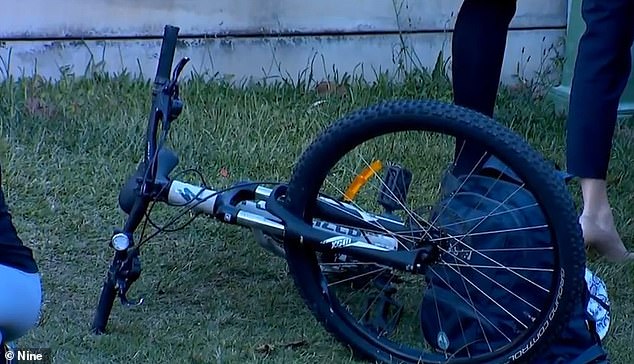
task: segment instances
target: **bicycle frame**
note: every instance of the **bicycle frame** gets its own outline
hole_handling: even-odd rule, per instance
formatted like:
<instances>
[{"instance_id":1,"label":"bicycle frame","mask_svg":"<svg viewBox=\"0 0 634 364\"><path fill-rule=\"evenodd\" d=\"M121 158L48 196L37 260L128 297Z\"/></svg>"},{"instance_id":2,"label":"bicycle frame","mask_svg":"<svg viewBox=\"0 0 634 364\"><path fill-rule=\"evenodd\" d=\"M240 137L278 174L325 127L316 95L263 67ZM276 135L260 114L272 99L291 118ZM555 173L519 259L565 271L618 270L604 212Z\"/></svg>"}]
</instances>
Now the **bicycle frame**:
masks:
<instances>
[{"instance_id":1,"label":"bicycle frame","mask_svg":"<svg viewBox=\"0 0 634 364\"><path fill-rule=\"evenodd\" d=\"M189 59L182 58L170 76L179 28L167 25L164 31L157 71L152 92L152 104L147 129L144 158L130 178L121 189L119 196L119 207L128 215L123 228L115 231L109 244L116 252L106 278L93 324L93 331L100 334L104 331L115 297L119 296L124 305L141 304L129 301L126 296L131 284L139 278L141 270L138 247L134 244L134 235L152 202L162 202L174 206L184 206L213 217L221 222L259 230L288 244L304 244L317 251L344 254L358 261L371 262L396 269L417 272L423 271L429 259L434 259L430 245L416 249L408 250L398 249L404 243L396 236L400 232L407 232L410 238L430 234L431 230L426 227L414 231L409 225L394 218L370 214L356 208L353 204L335 200L327 196L319 196L313 209L314 213L310 222L306 221L287 210L284 200L287 185L283 184L270 188L255 183L241 182L227 189L219 191L171 179L169 175L178 164L178 157L174 152L163 146L172 122L178 117L183 107L179 94L177 79Z\"/></svg>"},{"instance_id":2,"label":"bicycle frame","mask_svg":"<svg viewBox=\"0 0 634 364\"><path fill-rule=\"evenodd\" d=\"M281 184L271 189L258 184L241 182L221 192L176 180L169 180L168 174L171 170L162 168L167 165L171 169L176 167L177 156L170 149L163 149L158 161L157 175L162 182L152 189L159 191L155 199L173 206L189 207L194 211L211 216L224 223L261 230L266 233L279 238L292 237L320 252L332 251L352 256L356 259L369 261L403 270L413 271L421 267L418 256L421 250L403 251L398 250L399 241L394 236L399 232L411 232L411 228L397 220L382 216L369 214L348 203L338 201L322 195L317 200L317 213L311 225L287 211L281 201L287 185ZM124 206L133 204L125 196L135 196L131 191L123 189L119 203ZM361 234L358 229L373 229L377 234L368 233ZM389 237L382 235L386 230L391 232Z\"/></svg>"}]
</instances>

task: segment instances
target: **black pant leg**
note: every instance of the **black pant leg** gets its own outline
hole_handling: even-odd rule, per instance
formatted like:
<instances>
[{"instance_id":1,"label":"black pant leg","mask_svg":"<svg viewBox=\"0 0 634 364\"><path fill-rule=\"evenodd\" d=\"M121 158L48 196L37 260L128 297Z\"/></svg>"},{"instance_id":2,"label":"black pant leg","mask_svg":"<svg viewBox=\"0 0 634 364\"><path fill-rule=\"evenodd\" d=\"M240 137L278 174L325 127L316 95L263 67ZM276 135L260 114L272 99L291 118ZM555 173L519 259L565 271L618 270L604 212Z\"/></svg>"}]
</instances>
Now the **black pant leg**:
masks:
<instances>
[{"instance_id":1,"label":"black pant leg","mask_svg":"<svg viewBox=\"0 0 634 364\"><path fill-rule=\"evenodd\" d=\"M452 73L454 97L454 102L458 105L469 108L489 116L493 115L505 51L508 29L510 23L516 11L516 0L464 0L457 17L452 44ZM455 174L468 173L483 155L485 151L481 146L464 143L464 140L456 139L456 160Z\"/></svg>"},{"instance_id":2,"label":"black pant leg","mask_svg":"<svg viewBox=\"0 0 634 364\"><path fill-rule=\"evenodd\" d=\"M634 33L634 0L583 0L582 13L587 28L580 40L572 83L567 124L567 166L569 173L582 178L606 179L611 152L613 136L616 122L618 105L631 71L631 50Z\"/></svg>"}]
</instances>

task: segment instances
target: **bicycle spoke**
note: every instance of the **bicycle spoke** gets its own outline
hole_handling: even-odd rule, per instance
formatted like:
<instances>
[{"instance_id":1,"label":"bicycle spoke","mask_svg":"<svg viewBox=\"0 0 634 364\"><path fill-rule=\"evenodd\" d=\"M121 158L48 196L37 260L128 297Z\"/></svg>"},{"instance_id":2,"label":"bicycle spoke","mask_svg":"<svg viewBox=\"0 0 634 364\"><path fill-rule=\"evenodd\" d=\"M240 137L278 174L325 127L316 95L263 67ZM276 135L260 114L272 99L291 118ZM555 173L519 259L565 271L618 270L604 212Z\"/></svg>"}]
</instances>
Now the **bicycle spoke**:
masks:
<instances>
[{"instance_id":1,"label":"bicycle spoke","mask_svg":"<svg viewBox=\"0 0 634 364\"><path fill-rule=\"evenodd\" d=\"M463 279L471 285L483 295L487 298L506 313L518 323L524 327L525 330L529 327L525 325L525 324L505 308L503 307L495 300L489 295L485 292L477 285L467 278L461 275L462 280ZM450 266L449 266L449 268L458 273L460 272L455 268Z\"/></svg>"},{"instance_id":2,"label":"bicycle spoke","mask_svg":"<svg viewBox=\"0 0 634 364\"><path fill-rule=\"evenodd\" d=\"M476 308L473 306L473 301L469 302L458 292L444 279L432 268L429 270L440 279L444 283L449 287L449 289L466 303L472 307L478 316L482 317L486 322L497 330L508 342L512 341L502 330ZM490 351L493 351L488 340L486 341L489 345ZM480 322L482 332L484 332L484 328Z\"/></svg>"},{"instance_id":3,"label":"bicycle spoke","mask_svg":"<svg viewBox=\"0 0 634 364\"><path fill-rule=\"evenodd\" d=\"M524 206L510 209L494 213L487 217L500 216L511 213L520 211L525 209L540 206L537 204L532 204ZM463 224L469 222L478 221L483 219L486 217L476 217L474 218L466 219L451 223L437 226L439 228L443 228L443 229L454 226Z\"/></svg>"},{"instance_id":4,"label":"bicycle spoke","mask_svg":"<svg viewBox=\"0 0 634 364\"><path fill-rule=\"evenodd\" d=\"M490 231L485 231L474 233L468 233L456 235L452 235L448 237L433 238L429 241L433 242L447 240L460 239L468 237L476 236L480 236L505 233L525 231L534 230L538 230L548 228L548 225L540 225L538 226L533 226L521 228L513 228Z\"/></svg>"},{"instance_id":5,"label":"bicycle spoke","mask_svg":"<svg viewBox=\"0 0 634 364\"><path fill-rule=\"evenodd\" d=\"M465 267L484 269L493 269L516 270L533 271L548 272L554 272L554 269L543 268L521 267L510 267L506 266L502 268L495 266L480 265L466 264L449 263L444 261L439 264L447 265ZM447 251L447 253L452 254Z\"/></svg>"},{"instance_id":6,"label":"bicycle spoke","mask_svg":"<svg viewBox=\"0 0 634 364\"><path fill-rule=\"evenodd\" d=\"M405 236L402 236L391 231L380 224L376 222L363 219L356 216L344 209L339 210L356 219L366 222L379 229L383 232L386 233L397 240L400 245L405 249L409 251L409 248L400 241L399 237L406 240L410 239L410 242L414 243L415 241ZM352 201L353 206L357 208L361 211L364 211L357 204ZM337 191L343 195L343 191L338 188L333 186ZM370 244L372 242L366 241ZM329 182L326 180L327 184Z\"/></svg>"},{"instance_id":7,"label":"bicycle spoke","mask_svg":"<svg viewBox=\"0 0 634 364\"><path fill-rule=\"evenodd\" d=\"M464 264L460 264L450 263L442 260L439 264L447 266L453 269L455 269L450 267L464 267L473 269L475 271L504 290L536 310L539 312L541 311L533 305L517 295L517 294L496 281L478 269L482 267L487 268L495 268L499 269L498 267L494 267L478 266L469 264L459 257L453 256L453 258L459 260ZM510 269L515 269L515 267L506 267ZM447 250L442 250L446 253L450 253Z\"/></svg>"},{"instance_id":8,"label":"bicycle spoke","mask_svg":"<svg viewBox=\"0 0 634 364\"><path fill-rule=\"evenodd\" d=\"M465 178L454 192L433 221L431 222L431 226L435 226L436 223L442 214L446 209L446 208L455 197L456 195L460 190L465 185L468 178L474 174L477 168L482 162L488 153L486 151L470 171L466 178Z\"/></svg>"},{"instance_id":9,"label":"bicycle spoke","mask_svg":"<svg viewBox=\"0 0 634 364\"><path fill-rule=\"evenodd\" d=\"M523 276L515 271L508 268L494 259L490 258L488 255L484 254L468 245L458 239L455 239L458 244L463 244L470 251L477 254L485 259L490 261L496 265L496 267L500 268L507 271L528 282L532 284L538 288L548 293L550 292L548 289L544 288Z\"/></svg>"},{"instance_id":10,"label":"bicycle spoke","mask_svg":"<svg viewBox=\"0 0 634 364\"><path fill-rule=\"evenodd\" d=\"M419 216L405 206L397 197L394 193L385 183L381 177L377 174L376 178L380 181L383 186L388 187L387 190L391 194L390 198L394 201L398 203L400 206L409 216L423 231L425 235L431 237L428 230L425 230L421 224L419 223L419 219L425 223L429 226L432 226L426 222ZM368 162L362 157L363 162L368 166L370 166Z\"/></svg>"},{"instance_id":11,"label":"bicycle spoke","mask_svg":"<svg viewBox=\"0 0 634 364\"><path fill-rule=\"evenodd\" d=\"M386 270L389 268L383 267L376 270L364 273L351 277L332 283L328 283L328 287L332 286L347 282L369 275Z\"/></svg>"}]
</instances>

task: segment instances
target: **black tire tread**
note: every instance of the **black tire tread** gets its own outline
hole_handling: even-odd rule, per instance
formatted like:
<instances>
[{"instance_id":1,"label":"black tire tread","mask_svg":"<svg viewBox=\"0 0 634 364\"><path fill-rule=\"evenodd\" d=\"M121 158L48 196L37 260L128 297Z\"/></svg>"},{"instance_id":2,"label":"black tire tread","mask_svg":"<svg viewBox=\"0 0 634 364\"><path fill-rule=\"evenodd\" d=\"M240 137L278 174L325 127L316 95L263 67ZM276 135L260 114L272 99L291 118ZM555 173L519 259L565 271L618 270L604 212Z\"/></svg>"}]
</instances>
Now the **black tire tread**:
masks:
<instances>
[{"instance_id":1,"label":"black tire tread","mask_svg":"<svg viewBox=\"0 0 634 364\"><path fill-rule=\"evenodd\" d=\"M542 156L517 134L490 118L474 111L451 104L436 101L420 100L396 100L385 102L359 110L348 115L333 124L314 140L298 160L289 183L287 201L289 207L299 214L304 213L302 204L296 205L299 196L317 193L306 187L315 181L321 182L334 162L323 159L336 154L338 149L355 147L348 142L346 138L362 130L381 129L384 125L404 116L425 119L435 118L445 123L461 123L465 130L478 130L483 137L495 142L508 153L521 157L524 162L532 166L532 172L536 172L552 200L549 206L558 206L559 228L569 240L558 242L566 248L560 248L560 252L565 251L566 255L561 257L567 264L564 293L558 311L549 328L549 334L542 338L531 351L533 353L554 339L555 335L563 329L575 304L580 303L573 297L581 297L585 252L581 238L581 233L575 217L574 206L565 185L556 177L554 166L545 161ZM286 242L286 247L289 270L305 303L327 331L339 341L352 347L353 351L360 357L383 361L390 355L381 352L365 343L359 343L343 334L340 322L329 320L331 316L322 314L321 297L315 297L315 292L307 281L306 266L306 259L311 260L311 256L294 242ZM530 357L530 352L520 360L525 360Z\"/></svg>"}]
</instances>

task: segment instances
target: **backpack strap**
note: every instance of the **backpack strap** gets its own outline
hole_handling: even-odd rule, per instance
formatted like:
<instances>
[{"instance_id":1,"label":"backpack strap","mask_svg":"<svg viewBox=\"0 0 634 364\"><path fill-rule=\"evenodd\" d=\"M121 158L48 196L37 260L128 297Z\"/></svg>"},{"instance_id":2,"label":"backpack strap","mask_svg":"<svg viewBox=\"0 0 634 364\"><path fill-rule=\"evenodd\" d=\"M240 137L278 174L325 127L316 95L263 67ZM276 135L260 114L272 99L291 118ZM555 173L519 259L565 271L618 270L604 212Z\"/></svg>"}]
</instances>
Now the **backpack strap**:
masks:
<instances>
[{"instance_id":1,"label":"backpack strap","mask_svg":"<svg viewBox=\"0 0 634 364\"><path fill-rule=\"evenodd\" d=\"M505 164L494 156L490 156L482 165L480 171L486 173L487 171L496 172L501 175L505 178L510 180L516 183L521 184L522 182L521 178L511 169Z\"/></svg>"},{"instance_id":2,"label":"backpack strap","mask_svg":"<svg viewBox=\"0 0 634 364\"><path fill-rule=\"evenodd\" d=\"M482 164L481 168L481 172L491 171L500 174L507 179L519 184L522 184L523 182L519 176L505 164L497 158L495 156L491 156ZM556 170L558 177L562 179L566 184L575 177L573 175L563 170L556 166Z\"/></svg>"},{"instance_id":3,"label":"backpack strap","mask_svg":"<svg viewBox=\"0 0 634 364\"><path fill-rule=\"evenodd\" d=\"M589 297L593 300L604 309L609 313L611 309L609 305L602 300L597 296L593 294L591 294L590 292Z\"/></svg>"}]
</instances>

